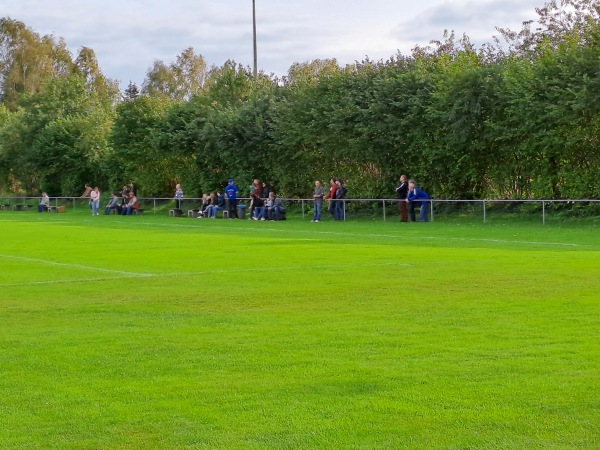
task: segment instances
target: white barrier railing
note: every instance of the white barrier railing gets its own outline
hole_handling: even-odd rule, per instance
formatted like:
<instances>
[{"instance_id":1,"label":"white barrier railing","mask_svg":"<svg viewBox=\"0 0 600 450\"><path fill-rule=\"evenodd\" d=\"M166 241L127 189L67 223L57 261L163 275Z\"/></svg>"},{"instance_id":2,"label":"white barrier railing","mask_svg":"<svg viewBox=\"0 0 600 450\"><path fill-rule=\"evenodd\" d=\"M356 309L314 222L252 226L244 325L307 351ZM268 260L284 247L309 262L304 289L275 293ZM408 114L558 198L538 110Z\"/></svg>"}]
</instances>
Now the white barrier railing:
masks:
<instances>
[{"instance_id":1,"label":"white barrier railing","mask_svg":"<svg viewBox=\"0 0 600 450\"><path fill-rule=\"evenodd\" d=\"M487 223L489 207L496 205L527 205L540 207L542 224L546 224L547 214L547 206L552 205L600 205L600 199L566 199L562 200L540 199L533 199L521 200L517 199L505 200L486 199L477 200L429 199L428 203L430 221L436 220L436 207L446 204L472 205L480 209L483 223ZM41 197L18 196L0 196L0 209L7 210L19 210L36 209ZM344 216L342 220L346 220L346 212L350 204L369 204L381 205L382 220L387 220L390 215L387 210L391 207L397 209L398 199L360 199L351 198L335 201L342 201L344 205ZM50 197L50 205L56 207L61 205L69 207L74 211L87 211L84 207L90 199L78 197ZM139 201L146 206L151 203L152 212L156 214L166 208L167 204L173 203L175 199L168 197L163 198L157 197L138 197ZM284 202L300 204L303 219L313 203L313 198L282 198ZM201 204L202 198L183 198L184 206L189 204L189 210ZM103 196L100 207L103 212L107 199ZM327 214L327 201L323 208L323 214ZM248 198L238 198L242 202L251 200Z\"/></svg>"}]
</instances>

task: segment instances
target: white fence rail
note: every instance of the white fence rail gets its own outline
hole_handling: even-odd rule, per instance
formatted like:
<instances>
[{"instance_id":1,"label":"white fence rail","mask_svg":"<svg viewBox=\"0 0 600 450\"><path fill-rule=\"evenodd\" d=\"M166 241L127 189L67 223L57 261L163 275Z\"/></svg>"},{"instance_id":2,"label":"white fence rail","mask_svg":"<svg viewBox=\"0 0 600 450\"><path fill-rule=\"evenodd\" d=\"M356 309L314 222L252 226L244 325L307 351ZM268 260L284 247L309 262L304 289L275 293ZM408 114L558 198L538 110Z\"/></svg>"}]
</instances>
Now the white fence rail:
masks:
<instances>
[{"instance_id":1,"label":"white fence rail","mask_svg":"<svg viewBox=\"0 0 600 450\"><path fill-rule=\"evenodd\" d=\"M538 215L544 225L548 218L558 212L562 213L577 210L575 215L600 216L600 199L572 199L558 200L544 199L522 200L498 200L492 199L474 200L430 199L428 203L429 217L431 221L459 214L480 217L483 223L487 222L491 216L503 214L520 214L525 212L529 215ZM340 200L344 203L345 220L355 215L364 216L367 209L372 217L380 216L384 220L398 220L398 199L353 199ZM15 211L37 210L40 198L24 196L0 196L0 210ZM50 197L50 206L65 206L66 212L87 213L88 199L77 197ZM168 214L168 209L175 207L173 198L137 197L148 213L159 214ZM292 208L298 207L304 219L312 208L313 200L308 198L282 198ZM184 198L182 209L196 209L201 202L201 198ZM101 213L108 201L108 197L104 195L101 202ZM323 216L327 216L327 201L323 208ZM247 202L250 198L239 198L240 202Z\"/></svg>"}]
</instances>

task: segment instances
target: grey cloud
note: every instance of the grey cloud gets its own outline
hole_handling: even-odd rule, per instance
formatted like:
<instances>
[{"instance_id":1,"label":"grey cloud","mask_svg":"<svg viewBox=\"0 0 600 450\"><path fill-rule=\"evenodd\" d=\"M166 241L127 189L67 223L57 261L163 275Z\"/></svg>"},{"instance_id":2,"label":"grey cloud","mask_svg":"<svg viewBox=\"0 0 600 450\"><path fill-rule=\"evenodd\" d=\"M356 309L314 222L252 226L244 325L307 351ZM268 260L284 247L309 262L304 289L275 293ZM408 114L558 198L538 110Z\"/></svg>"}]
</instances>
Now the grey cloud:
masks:
<instances>
[{"instance_id":1,"label":"grey cloud","mask_svg":"<svg viewBox=\"0 0 600 450\"><path fill-rule=\"evenodd\" d=\"M401 23L392 33L395 38L415 44L422 44L441 37L444 30L454 30L457 36L467 35L474 41L481 43L491 40L496 33L494 27L520 28L521 21L529 19L535 19L535 6L539 4L539 0L493 0L488 2L446 3L434 6L421 13L411 20Z\"/></svg>"}]
</instances>

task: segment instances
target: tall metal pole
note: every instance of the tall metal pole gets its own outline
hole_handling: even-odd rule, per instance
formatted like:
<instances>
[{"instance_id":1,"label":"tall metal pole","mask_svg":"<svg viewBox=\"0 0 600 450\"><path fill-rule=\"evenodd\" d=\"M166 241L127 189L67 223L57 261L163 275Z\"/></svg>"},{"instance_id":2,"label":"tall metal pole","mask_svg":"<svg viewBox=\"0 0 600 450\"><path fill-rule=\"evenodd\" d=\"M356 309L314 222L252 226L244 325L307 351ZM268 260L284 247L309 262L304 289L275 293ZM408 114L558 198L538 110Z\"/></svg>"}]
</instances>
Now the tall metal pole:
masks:
<instances>
[{"instance_id":1,"label":"tall metal pole","mask_svg":"<svg viewBox=\"0 0 600 450\"><path fill-rule=\"evenodd\" d=\"M255 78L257 75L257 48L256 27L256 19L255 4L255 0L252 0L253 14L253 49L254 61L253 72Z\"/></svg>"}]
</instances>

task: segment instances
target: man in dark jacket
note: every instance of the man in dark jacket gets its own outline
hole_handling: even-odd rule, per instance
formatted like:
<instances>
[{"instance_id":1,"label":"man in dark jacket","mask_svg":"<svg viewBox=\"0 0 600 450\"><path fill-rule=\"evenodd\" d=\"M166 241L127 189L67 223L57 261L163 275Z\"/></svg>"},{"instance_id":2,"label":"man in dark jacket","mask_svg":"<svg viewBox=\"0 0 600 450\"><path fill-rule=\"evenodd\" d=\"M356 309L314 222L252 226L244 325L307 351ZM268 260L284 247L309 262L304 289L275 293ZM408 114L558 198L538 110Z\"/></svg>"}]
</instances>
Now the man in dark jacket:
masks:
<instances>
[{"instance_id":1,"label":"man in dark jacket","mask_svg":"<svg viewBox=\"0 0 600 450\"><path fill-rule=\"evenodd\" d=\"M407 204L406 200L408 193L408 183L406 175L401 175L399 180L400 184L396 189L397 197L399 201L398 204L399 204L400 218L401 222L407 222L408 220Z\"/></svg>"}]
</instances>

